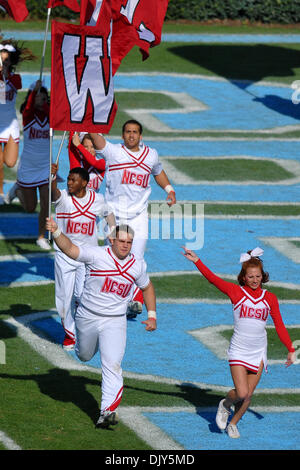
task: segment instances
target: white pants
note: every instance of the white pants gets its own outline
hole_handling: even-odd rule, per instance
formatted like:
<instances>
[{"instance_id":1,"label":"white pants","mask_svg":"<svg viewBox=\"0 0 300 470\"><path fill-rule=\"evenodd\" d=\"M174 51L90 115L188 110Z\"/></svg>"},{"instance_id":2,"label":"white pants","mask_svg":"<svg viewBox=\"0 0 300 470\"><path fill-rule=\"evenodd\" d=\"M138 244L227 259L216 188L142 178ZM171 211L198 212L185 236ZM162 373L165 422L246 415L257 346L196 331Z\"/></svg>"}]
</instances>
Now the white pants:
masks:
<instances>
[{"instance_id":1,"label":"white pants","mask_svg":"<svg viewBox=\"0 0 300 470\"><path fill-rule=\"evenodd\" d=\"M57 311L61 318L65 331L75 340L75 323L74 319L76 310L76 305L79 301L83 288L85 277L85 264L71 259L62 253L58 251L55 254L55 299Z\"/></svg>"},{"instance_id":2,"label":"white pants","mask_svg":"<svg viewBox=\"0 0 300 470\"><path fill-rule=\"evenodd\" d=\"M125 353L127 328L126 319L126 315L111 317L100 316L86 310L83 306L79 306L75 316L76 334L76 343L75 350L76 354L80 360L85 362L90 360L99 350L102 370L102 386L101 411L108 410L112 411L117 408L122 398L123 386L123 380L121 364Z\"/></svg>"}]
</instances>

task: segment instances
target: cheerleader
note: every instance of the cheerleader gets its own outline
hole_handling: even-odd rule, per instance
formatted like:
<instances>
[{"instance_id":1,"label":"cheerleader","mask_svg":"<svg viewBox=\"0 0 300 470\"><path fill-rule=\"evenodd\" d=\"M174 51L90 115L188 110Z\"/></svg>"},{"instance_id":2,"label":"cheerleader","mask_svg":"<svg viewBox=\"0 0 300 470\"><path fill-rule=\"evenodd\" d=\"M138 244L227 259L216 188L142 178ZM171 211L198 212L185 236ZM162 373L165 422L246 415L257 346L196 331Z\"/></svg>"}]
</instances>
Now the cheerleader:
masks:
<instances>
[{"instance_id":1,"label":"cheerleader","mask_svg":"<svg viewBox=\"0 0 300 470\"><path fill-rule=\"evenodd\" d=\"M101 184L104 178L105 170L105 159L96 159L96 152L93 143L92 139L88 133L84 133L79 136L77 133L71 132L69 139L69 148L68 146L69 153L70 169L78 167L82 167L86 169L89 173L90 179L88 185L89 188L99 192Z\"/></svg>"},{"instance_id":2,"label":"cheerleader","mask_svg":"<svg viewBox=\"0 0 300 470\"><path fill-rule=\"evenodd\" d=\"M290 337L282 320L277 297L272 293L262 289L262 284L268 282L270 276L263 270L263 263L260 258L264 251L258 248L242 254L240 260L242 267L238 277L239 285L223 280L211 272L202 262L194 252L183 247L186 252L182 254L189 260L193 262L205 278L230 298L233 306L234 324L234 331L228 351L229 364L234 385L234 389L230 390L227 395L219 404L216 419L217 426L222 430L226 430L231 439L240 437L237 424L248 408L254 391L260 380L264 367L267 368L267 346L266 323L269 313L274 323L276 331L281 341L286 347L288 351L286 366L290 366L295 360L295 352ZM229 425L227 422L231 412L231 406L234 406L234 413Z\"/></svg>"},{"instance_id":3,"label":"cheerleader","mask_svg":"<svg viewBox=\"0 0 300 470\"><path fill-rule=\"evenodd\" d=\"M3 167L4 163L8 167L14 167L17 161L19 149L19 141L20 135L19 124L17 119L15 105L17 93L22 87L21 75L14 73L15 68L21 61L35 59L29 50L17 44L19 43L11 39L3 40L0 44L0 195L1 203L3 203L3 186L4 174Z\"/></svg>"},{"instance_id":4,"label":"cheerleader","mask_svg":"<svg viewBox=\"0 0 300 470\"><path fill-rule=\"evenodd\" d=\"M48 212L49 188L48 190L50 145L49 136L49 98L47 89L42 84L39 79L28 92L25 100L20 109L23 117L23 124L24 146L20 160L17 173L17 182L10 192L11 199L16 195L19 199L25 211L31 213L35 211L38 201L37 190L39 190L40 207L39 220L39 230L36 242L39 247L45 250L50 250L51 246L45 236L45 222Z\"/></svg>"}]
</instances>

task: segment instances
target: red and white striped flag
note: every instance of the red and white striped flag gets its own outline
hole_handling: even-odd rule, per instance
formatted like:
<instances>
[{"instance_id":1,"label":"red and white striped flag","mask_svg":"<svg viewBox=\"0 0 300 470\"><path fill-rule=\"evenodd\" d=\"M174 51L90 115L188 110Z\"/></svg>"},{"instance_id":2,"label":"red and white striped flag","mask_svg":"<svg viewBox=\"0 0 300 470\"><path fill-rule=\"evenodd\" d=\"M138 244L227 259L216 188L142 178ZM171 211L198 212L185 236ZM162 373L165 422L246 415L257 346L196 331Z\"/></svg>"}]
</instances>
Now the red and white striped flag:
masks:
<instances>
[{"instance_id":1,"label":"red and white striped flag","mask_svg":"<svg viewBox=\"0 0 300 470\"><path fill-rule=\"evenodd\" d=\"M57 130L100 132L108 133L113 123L117 108L114 96L110 51L111 26L112 27L110 2L105 0L101 9L101 24L96 28L90 26L66 24L55 21L52 22L52 57L51 82L50 127Z\"/></svg>"},{"instance_id":2,"label":"red and white striped flag","mask_svg":"<svg viewBox=\"0 0 300 470\"><path fill-rule=\"evenodd\" d=\"M75 12L79 12L80 10L79 4L78 4L77 0L49 0L48 3L47 8L53 8L59 6L65 6Z\"/></svg>"},{"instance_id":3,"label":"red and white striped flag","mask_svg":"<svg viewBox=\"0 0 300 470\"><path fill-rule=\"evenodd\" d=\"M28 11L26 5L26 0L0 0L0 9L4 11L17 22L21 22L25 20L27 17L29 12Z\"/></svg>"}]
</instances>

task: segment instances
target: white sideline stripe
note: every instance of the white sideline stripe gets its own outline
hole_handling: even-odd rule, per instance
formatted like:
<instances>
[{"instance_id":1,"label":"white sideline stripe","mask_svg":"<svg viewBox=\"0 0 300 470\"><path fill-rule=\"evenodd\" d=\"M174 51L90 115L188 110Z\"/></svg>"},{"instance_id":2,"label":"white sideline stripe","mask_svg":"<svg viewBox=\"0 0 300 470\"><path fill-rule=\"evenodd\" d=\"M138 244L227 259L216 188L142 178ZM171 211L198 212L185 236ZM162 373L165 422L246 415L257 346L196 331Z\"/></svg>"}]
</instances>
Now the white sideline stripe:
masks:
<instances>
[{"instance_id":1,"label":"white sideline stripe","mask_svg":"<svg viewBox=\"0 0 300 470\"><path fill-rule=\"evenodd\" d=\"M4 432L0 430L0 441L4 446L6 448L9 450L22 450L22 448L15 443L11 438L7 436Z\"/></svg>"},{"instance_id":2,"label":"white sideline stripe","mask_svg":"<svg viewBox=\"0 0 300 470\"><path fill-rule=\"evenodd\" d=\"M54 258L54 252L47 252L47 251L44 253L31 253L24 255L15 254L11 255L4 255L0 256L0 262L9 261L25 261L30 259L45 258Z\"/></svg>"},{"instance_id":3,"label":"white sideline stripe","mask_svg":"<svg viewBox=\"0 0 300 470\"><path fill-rule=\"evenodd\" d=\"M38 312L33 314L16 317L18 321L12 317L0 321L4 323L10 328L16 331L17 335L26 342L39 354L56 367L67 370L80 370L94 373L101 374L101 369L85 365L74 359L57 344L49 340L43 332L35 330L30 324L31 321L50 317L58 313L53 309L45 312ZM223 393L227 393L232 387L228 387L214 384L209 384L201 382L182 382L181 380L148 374L141 374L123 371L124 378L168 384L170 385L193 386L206 390L209 389ZM283 388L269 389L257 389L256 393L261 394L269 393L270 394L296 394L300 393L300 388L287 389Z\"/></svg>"},{"instance_id":4,"label":"white sideline stripe","mask_svg":"<svg viewBox=\"0 0 300 470\"><path fill-rule=\"evenodd\" d=\"M149 273L149 277L154 278L168 276L193 275L203 276L197 269L192 271L175 271L155 272ZM1 287L12 287L10 288L19 287L37 286L42 285L53 284L55 280L45 280L43 281L36 281L16 282L8 284L1 284ZM269 281L268 286L278 287L282 287L287 289L296 290L300 289L300 284L290 283L286 283L274 281ZM236 280L236 276L228 274L218 274L217 272L217 276L233 280ZM211 301L218 303L219 299L211 299ZM198 301L200 302L203 300L200 297ZM177 299L175 299L177 304ZM280 303L284 303L284 301Z\"/></svg>"},{"instance_id":5,"label":"white sideline stripe","mask_svg":"<svg viewBox=\"0 0 300 470\"><path fill-rule=\"evenodd\" d=\"M128 427L134 431L135 433L155 450L184 450L184 447L181 446L172 439L157 426L155 425L142 414L143 411L148 411L148 408L134 407L118 407L118 414L120 418L124 423ZM164 408L159 410L163 412Z\"/></svg>"},{"instance_id":6,"label":"white sideline stripe","mask_svg":"<svg viewBox=\"0 0 300 470\"><path fill-rule=\"evenodd\" d=\"M186 412L190 413L201 412L215 412L217 409L217 407L195 407L191 405L189 406L184 406L162 407L156 407L152 406L146 407L134 406L130 406L124 407L120 406L120 409L125 410L134 414L134 412L164 413L171 413ZM291 411L294 412L300 412L300 406L264 406L259 405L255 406L252 406L248 409L258 412L278 413Z\"/></svg>"}]
</instances>

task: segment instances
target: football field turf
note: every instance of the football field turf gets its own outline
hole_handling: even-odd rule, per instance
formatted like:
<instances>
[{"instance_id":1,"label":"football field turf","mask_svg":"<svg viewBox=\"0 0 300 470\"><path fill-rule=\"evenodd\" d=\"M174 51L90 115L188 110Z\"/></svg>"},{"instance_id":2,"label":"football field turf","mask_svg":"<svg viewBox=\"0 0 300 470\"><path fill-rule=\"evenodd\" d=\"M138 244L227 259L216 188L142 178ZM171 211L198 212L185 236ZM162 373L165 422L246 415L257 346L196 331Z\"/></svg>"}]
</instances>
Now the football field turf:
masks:
<instances>
[{"instance_id":1,"label":"football field turf","mask_svg":"<svg viewBox=\"0 0 300 470\"><path fill-rule=\"evenodd\" d=\"M189 243L212 270L226 279L236 280L241 252L259 246L264 249L264 262L272 280L266 287L278 295L283 318L296 347L300 345L299 282L300 245L300 172L299 107L292 104L292 81L296 80L299 67L299 47L297 43L283 44L279 33L278 43L262 44L234 42L229 45L224 37L220 43L186 42L183 35L176 43L165 41L152 51L148 61L141 62L138 51L133 51L124 62L115 78L116 95L119 109L111 134L111 141L118 142L122 122L130 116L143 122L145 142L156 149L176 191L178 202L176 217L166 213L159 219L155 210L163 214L165 194L152 182L149 228L150 237L145 256L158 298L158 330L151 335L146 333L141 323L146 314L128 322L128 344L123 364L124 392L120 408L120 423L112 430L95 430L101 389L101 374L99 357L85 365L61 349L62 329L55 310L54 293L53 253L43 253L36 247L37 213L28 216L17 205L0 207L1 305L0 318L1 448L31 450L169 450L300 450L299 416L300 407L299 362L287 369L284 365L286 353L274 331L272 320L268 320L269 366L254 396L251 406L239 425L242 438L234 440L218 430L214 421L217 404L232 384L225 354L232 328L232 309L226 298L204 280L193 265L183 258L181 246ZM23 89L18 99L18 106L28 86L38 78L39 63L23 67ZM65 179L69 169L65 146L60 161L60 173ZM5 191L14 183L14 171L6 171ZM42 43L27 42L38 53ZM58 133L54 143L54 156L61 140ZM49 83L49 54L44 79Z\"/></svg>"}]
</instances>

